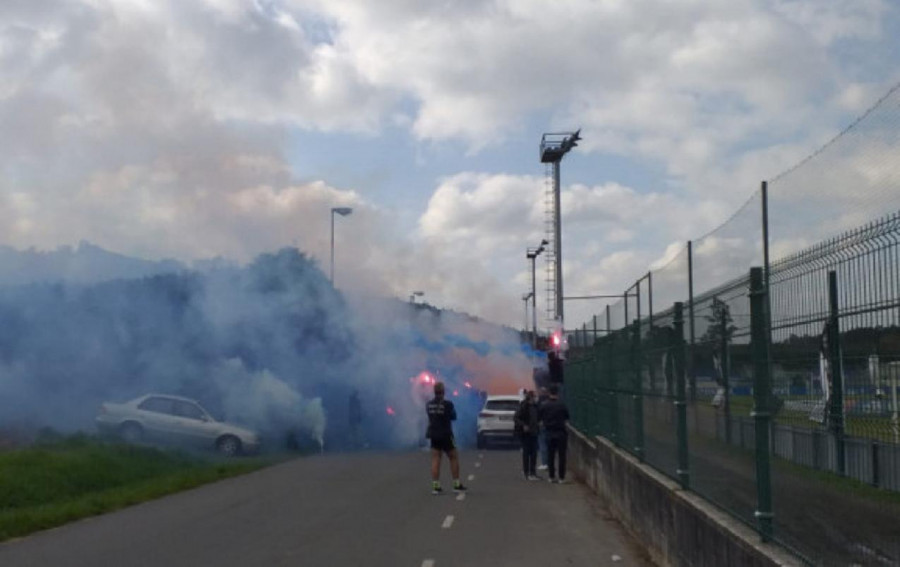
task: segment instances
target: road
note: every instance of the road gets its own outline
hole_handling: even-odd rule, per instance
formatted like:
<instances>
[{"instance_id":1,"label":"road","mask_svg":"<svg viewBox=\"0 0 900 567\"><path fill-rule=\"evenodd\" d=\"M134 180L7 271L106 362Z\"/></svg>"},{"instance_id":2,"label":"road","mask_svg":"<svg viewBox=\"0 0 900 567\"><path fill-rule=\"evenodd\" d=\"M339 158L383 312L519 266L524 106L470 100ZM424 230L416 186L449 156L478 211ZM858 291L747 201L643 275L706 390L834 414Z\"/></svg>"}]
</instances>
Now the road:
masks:
<instances>
[{"instance_id":1,"label":"road","mask_svg":"<svg viewBox=\"0 0 900 567\"><path fill-rule=\"evenodd\" d=\"M596 498L581 484L554 485L523 480L519 473L520 457L517 451L471 451L462 455L463 476L471 490L462 498L453 493L431 496L427 452L331 455L302 458L248 474L0 545L0 563L3 567L192 566L308 566L425 567L629 566L650 567L637 544L609 517Z\"/></svg>"}]
</instances>

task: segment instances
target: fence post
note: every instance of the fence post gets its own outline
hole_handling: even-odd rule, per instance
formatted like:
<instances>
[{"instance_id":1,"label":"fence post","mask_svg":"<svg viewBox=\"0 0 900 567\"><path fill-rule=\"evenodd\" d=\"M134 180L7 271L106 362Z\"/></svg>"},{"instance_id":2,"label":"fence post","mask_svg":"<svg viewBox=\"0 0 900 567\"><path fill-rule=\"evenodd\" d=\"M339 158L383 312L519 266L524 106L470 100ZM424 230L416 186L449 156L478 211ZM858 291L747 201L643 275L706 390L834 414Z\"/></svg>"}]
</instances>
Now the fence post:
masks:
<instances>
[{"instance_id":1,"label":"fence post","mask_svg":"<svg viewBox=\"0 0 900 567\"><path fill-rule=\"evenodd\" d=\"M634 452L638 459L642 462L644 461L644 440L643 417L643 399L642 390L641 367L640 342L641 342L640 321L638 320L633 324L634 330L632 347L633 391L632 395L633 403L635 435Z\"/></svg>"},{"instance_id":2,"label":"fence post","mask_svg":"<svg viewBox=\"0 0 900 567\"><path fill-rule=\"evenodd\" d=\"M879 444L877 440L872 440L871 453L872 457L871 461L872 469L872 484L875 488L880 486L880 479L879 472L880 474L879 449Z\"/></svg>"},{"instance_id":3,"label":"fence post","mask_svg":"<svg viewBox=\"0 0 900 567\"><path fill-rule=\"evenodd\" d=\"M616 362L614 358L617 349L615 348L618 337L614 334L610 334L606 357L608 372L609 388L610 418L610 438L615 445L619 447L619 417Z\"/></svg>"},{"instance_id":4,"label":"fence post","mask_svg":"<svg viewBox=\"0 0 900 567\"><path fill-rule=\"evenodd\" d=\"M697 395L696 386L695 359L695 328L694 305L693 265L692 241L688 241L687 245L688 259L688 315L690 319L689 324L689 350L688 354L689 358L688 362L690 385L690 397L691 401L696 401Z\"/></svg>"},{"instance_id":5,"label":"fence post","mask_svg":"<svg viewBox=\"0 0 900 567\"><path fill-rule=\"evenodd\" d=\"M771 489L770 424L771 419L770 408L772 395L769 371L769 338L766 299L768 291L764 284L763 269L757 267L750 270L751 345L754 388L754 409L752 413L755 423L755 450L757 478L757 508L755 515L758 525L758 530L763 541L770 541L773 534L772 494Z\"/></svg>"},{"instance_id":6,"label":"fence post","mask_svg":"<svg viewBox=\"0 0 900 567\"><path fill-rule=\"evenodd\" d=\"M678 448L678 462L677 477L683 489L688 489L690 485L689 460L688 449L685 374L685 352L683 306L683 302L675 302L674 307L674 335L671 347L674 355L674 368L676 383L676 399L675 403L676 409Z\"/></svg>"},{"instance_id":7,"label":"fence post","mask_svg":"<svg viewBox=\"0 0 900 567\"><path fill-rule=\"evenodd\" d=\"M842 365L841 356L837 274L833 270L828 272L829 316L827 331L829 367L831 374L831 404L829 410L829 422L836 445L837 473L842 476L846 474L845 451L845 430Z\"/></svg>"},{"instance_id":8,"label":"fence post","mask_svg":"<svg viewBox=\"0 0 900 567\"><path fill-rule=\"evenodd\" d=\"M721 342L720 346L721 350L721 365L724 394L723 399L723 407L725 419L725 433L726 443L730 445L732 441L732 430L730 400L730 382L728 342L728 324L727 317L723 315L720 322Z\"/></svg>"}]
</instances>

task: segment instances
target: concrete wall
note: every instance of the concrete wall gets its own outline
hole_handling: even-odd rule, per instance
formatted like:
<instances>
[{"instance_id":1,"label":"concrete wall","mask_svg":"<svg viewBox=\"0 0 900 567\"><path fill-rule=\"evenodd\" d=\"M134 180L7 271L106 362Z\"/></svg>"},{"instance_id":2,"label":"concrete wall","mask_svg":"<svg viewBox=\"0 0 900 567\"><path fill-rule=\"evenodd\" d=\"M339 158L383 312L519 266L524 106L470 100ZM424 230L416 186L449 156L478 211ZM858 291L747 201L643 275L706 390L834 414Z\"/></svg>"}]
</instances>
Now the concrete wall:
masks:
<instances>
[{"instance_id":1,"label":"concrete wall","mask_svg":"<svg viewBox=\"0 0 900 567\"><path fill-rule=\"evenodd\" d=\"M694 493L682 490L678 484L638 461L602 438L589 439L571 428L569 439L569 465L577 477L605 500L610 510L638 540L644 543L654 561L660 566L709 567L762 567L800 565L792 557L775 545L761 543L758 535L753 530L707 503Z\"/></svg>"}]
</instances>

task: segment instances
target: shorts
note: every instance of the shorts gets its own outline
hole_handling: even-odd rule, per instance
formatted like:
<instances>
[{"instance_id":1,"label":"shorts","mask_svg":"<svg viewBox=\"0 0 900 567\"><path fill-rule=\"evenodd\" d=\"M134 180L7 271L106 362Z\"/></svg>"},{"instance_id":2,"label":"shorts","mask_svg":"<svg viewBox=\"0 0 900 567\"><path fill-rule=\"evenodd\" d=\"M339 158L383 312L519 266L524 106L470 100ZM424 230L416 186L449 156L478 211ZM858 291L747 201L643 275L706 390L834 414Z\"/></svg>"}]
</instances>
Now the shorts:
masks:
<instances>
[{"instance_id":1,"label":"shorts","mask_svg":"<svg viewBox=\"0 0 900 567\"><path fill-rule=\"evenodd\" d=\"M431 438L430 441L432 449L441 451L445 453L448 453L456 449L454 439L451 435L450 437Z\"/></svg>"}]
</instances>

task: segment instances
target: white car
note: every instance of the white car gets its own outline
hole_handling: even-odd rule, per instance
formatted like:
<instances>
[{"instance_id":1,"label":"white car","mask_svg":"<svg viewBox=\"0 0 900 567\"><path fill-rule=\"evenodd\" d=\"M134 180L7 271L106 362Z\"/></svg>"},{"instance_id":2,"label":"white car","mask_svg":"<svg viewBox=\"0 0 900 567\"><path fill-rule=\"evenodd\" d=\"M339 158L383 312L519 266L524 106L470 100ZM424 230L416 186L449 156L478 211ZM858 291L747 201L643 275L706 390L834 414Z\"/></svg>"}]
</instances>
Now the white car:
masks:
<instances>
[{"instance_id":1,"label":"white car","mask_svg":"<svg viewBox=\"0 0 900 567\"><path fill-rule=\"evenodd\" d=\"M142 440L212 448L227 456L257 452L260 445L258 434L250 430L216 420L197 402L188 398L159 394L148 394L124 403L103 403L95 422L102 433L114 433L131 444Z\"/></svg>"},{"instance_id":2,"label":"white car","mask_svg":"<svg viewBox=\"0 0 900 567\"><path fill-rule=\"evenodd\" d=\"M514 416L522 401L522 397L517 395L489 395L486 399L483 407L477 418L477 447L481 449L486 447L491 441L515 442L514 423Z\"/></svg>"}]
</instances>

